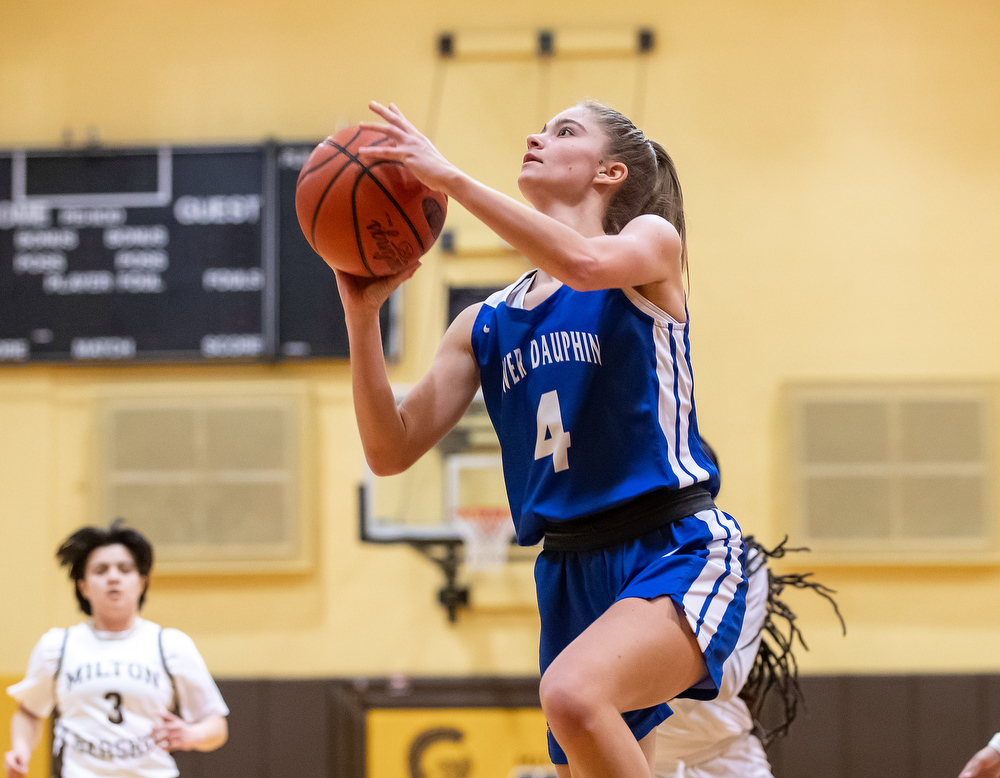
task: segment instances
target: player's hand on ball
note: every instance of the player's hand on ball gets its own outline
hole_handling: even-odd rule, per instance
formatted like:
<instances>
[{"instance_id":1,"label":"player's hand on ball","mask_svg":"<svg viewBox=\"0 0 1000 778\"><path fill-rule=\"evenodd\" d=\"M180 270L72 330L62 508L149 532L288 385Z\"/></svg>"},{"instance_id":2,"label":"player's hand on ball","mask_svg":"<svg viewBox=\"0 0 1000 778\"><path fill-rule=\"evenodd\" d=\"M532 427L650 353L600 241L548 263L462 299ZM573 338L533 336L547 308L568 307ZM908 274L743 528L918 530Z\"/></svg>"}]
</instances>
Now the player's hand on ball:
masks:
<instances>
[{"instance_id":1,"label":"player's hand on ball","mask_svg":"<svg viewBox=\"0 0 1000 778\"><path fill-rule=\"evenodd\" d=\"M161 716L158 722L154 727L151 734L158 746L169 752L174 751L191 750L195 744L189 724L175 715L169 713Z\"/></svg>"},{"instance_id":2,"label":"player's hand on ball","mask_svg":"<svg viewBox=\"0 0 1000 778\"><path fill-rule=\"evenodd\" d=\"M1000 752L987 745L972 757L960 774L958 778L1000 778Z\"/></svg>"},{"instance_id":3,"label":"player's hand on ball","mask_svg":"<svg viewBox=\"0 0 1000 778\"><path fill-rule=\"evenodd\" d=\"M422 264L417 261L394 275L371 278L352 275L335 269L338 291L345 311L345 315L349 318L356 313L365 311L377 313L395 289L411 277Z\"/></svg>"},{"instance_id":4,"label":"player's hand on ball","mask_svg":"<svg viewBox=\"0 0 1000 778\"><path fill-rule=\"evenodd\" d=\"M434 191L447 193L447 183L459 172L414 125L408 121L397 106L392 103L387 107L373 101L369 105L370 109L385 120L387 124L371 123L361 123L360 127L385 133L391 141L387 144L360 148L359 153L373 159L393 160L404 163L420 182Z\"/></svg>"},{"instance_id":5,"label":"player's hand on ball","mask_svg":"<svg viewBox=\"0 0 1000 778\"><path fill-rule=\"evenodd\" d=\"M4 763L6 778L25 778L29 767L30 754L26 755L15 750L10 750L5 754Z\"/></svg>"}]
</instances>

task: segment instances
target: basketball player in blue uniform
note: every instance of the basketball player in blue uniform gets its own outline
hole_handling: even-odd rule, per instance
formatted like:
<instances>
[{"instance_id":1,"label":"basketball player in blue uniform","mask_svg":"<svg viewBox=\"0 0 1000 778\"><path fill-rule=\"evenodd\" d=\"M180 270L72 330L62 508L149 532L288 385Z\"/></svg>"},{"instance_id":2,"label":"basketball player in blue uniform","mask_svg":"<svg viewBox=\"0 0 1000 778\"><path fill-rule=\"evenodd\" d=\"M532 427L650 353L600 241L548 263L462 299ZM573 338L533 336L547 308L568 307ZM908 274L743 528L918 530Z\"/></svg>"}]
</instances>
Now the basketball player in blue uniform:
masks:
<instances>
[{"instance_id":1,"label":"basketball player in blue uniform","mask_svg":"<svg viewBox=\"0 0 1000 778\"><path fill-rule=\"evenodd\" d=\"M429 372L397 406L385 370L378 323L379 306L417 267L380 280L337 274L348 326L356 416L367 460L376 475L394 474L408 468L456 423L481 387L501 444L510 507L520 544L545 543L535 568L541 620L540 698L549 728L549 753L561 777L650 775L656 726L671 713L667 702L678 696L709 699L716 695L741 629L746 591L745 548L737 522L714 506L719 474L701 447L696 420L683 277L686 259L681 192L670 157L621 114L598 104L579 104L560 113L529 138L517 184L532 208L477 182L451 165L396 107L371 104L385 124L363 124L386 133L389 142L362 150L363 159L401 161L426 185L453 198L537 267L506 289L460 314L448 329Z\"/></svg>"}]
</instances>

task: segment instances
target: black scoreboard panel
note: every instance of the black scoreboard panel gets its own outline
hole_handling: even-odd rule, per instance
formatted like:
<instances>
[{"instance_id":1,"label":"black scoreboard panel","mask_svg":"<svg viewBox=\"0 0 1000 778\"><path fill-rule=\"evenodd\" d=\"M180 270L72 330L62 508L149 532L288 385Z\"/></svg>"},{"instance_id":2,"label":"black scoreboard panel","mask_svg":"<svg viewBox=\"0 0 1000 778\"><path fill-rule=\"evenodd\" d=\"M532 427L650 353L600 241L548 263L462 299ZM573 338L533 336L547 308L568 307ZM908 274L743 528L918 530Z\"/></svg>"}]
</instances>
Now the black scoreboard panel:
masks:
<instances>
[{"instance_id":1,"label":"black scoreboard panel","mask_svg":"<svg viewBox=\"0 0 1000 778\"><path fill-rule=\"evenodd\" d=\"M316 357L341 358L348 356L347 335L334 274L311 249L299 230L294 207L295 184L301 165L315 143L221 147L175 147L57 151L0 152L0 363L35 361L259 361ZM395 298L382 311L383 337L388 355L395 353Z\"/></svg>"},{"instance_id":2,"label":"black scoreboard panel","mask_svg":"<svg viewBox=\"0 0 1000 778\"><path fill-rule=\"evenodd\" d=\"M0 205L0 352L33 360L90 360L266 358L274 351L274 326L265 303L275 265L266 228L266 147L238 148L172 148L85 152L33 152L8 155L0 176L0 192L7 195Z\"/></svg>"}]
</instances>

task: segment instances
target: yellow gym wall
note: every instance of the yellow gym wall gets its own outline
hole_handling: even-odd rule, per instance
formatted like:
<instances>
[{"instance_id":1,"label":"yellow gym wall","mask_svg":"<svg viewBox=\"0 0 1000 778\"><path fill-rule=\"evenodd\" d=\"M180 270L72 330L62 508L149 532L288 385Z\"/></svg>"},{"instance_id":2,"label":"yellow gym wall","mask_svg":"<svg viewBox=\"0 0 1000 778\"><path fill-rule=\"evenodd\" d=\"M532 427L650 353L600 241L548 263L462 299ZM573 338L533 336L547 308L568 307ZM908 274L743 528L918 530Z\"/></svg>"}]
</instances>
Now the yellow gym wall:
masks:
<instances>
[{"instance_id":1,"label":"yellow gym wall","mask_svg":"<svg viewBox=\"0 0 1000 778\"><path fill-rule=\"evenodd\" d=\"M685 188L690 241L692 335L702 430L721 454L727 479L719 504L768 543L781 540L782 447L781 389L804 380L1000 380L1000 261L1000 92L1000 6L987 0L699 2L509 0L485 5L451 0L370 3L115 0L0 2L0 147L78 145L96 133L104 144L318 138L365 117L367 100L396 101L465 171L513 196L524 136L558 110L585 96L606 100L633 116L673 153ZM312 416L310 518L315 529L314 568L296 576L154 578L146 616L190 633L217 677L289 676L528 674L536 671L537 617L520 572L503 591L450 624L436 599L441 573L409 548L363 546L357 539L355 486L363 468L345 363L299 365L82 367L33 365L0 367L0 676L22 674L31 648L45 629L77 620L71 589L52 558L59 541L80 524L99 521L90 474L95 451L96 402L108 388L173 384L237 389L245 381L305 385ZM845 640L825 603L810 594L789 595L812 650L800 656L804 672L996 672L1000 630L1000 567L820 567L816 575L835 590L851 631ZM434 50L440 31L654 27L658 46L647 58L508 59L441 63ZM517 261L449 258L435 248L408 287L404 359L390 371L393 381L414 382L427 367L442 331L445 281L518 270ZM454 204L448 217L461 245L490 249L490 239ZM808 559L787 562L787 569L816 568Z\"/></svg>"}]
</instances>

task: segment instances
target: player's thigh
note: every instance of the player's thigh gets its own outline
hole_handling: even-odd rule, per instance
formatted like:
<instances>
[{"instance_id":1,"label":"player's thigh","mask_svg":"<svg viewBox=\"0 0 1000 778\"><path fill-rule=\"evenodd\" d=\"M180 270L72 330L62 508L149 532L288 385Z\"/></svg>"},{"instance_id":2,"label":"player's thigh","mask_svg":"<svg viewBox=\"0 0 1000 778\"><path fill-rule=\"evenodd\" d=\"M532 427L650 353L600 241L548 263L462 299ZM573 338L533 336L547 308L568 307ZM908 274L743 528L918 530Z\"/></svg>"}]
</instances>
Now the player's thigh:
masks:
<instances>
[{"instance_id":1,"label":"player's thigh","mask_svg":"<svg viewBox=\"0 0 1000 778\"><path fill-rule=\"evenodd\" d=\"M614 705L622 712L651 707L673 698L703 678L706 672L703 656L688 622L668 595L651 600L628 598L615 602L560 653L546 671L543 683L553 686L572 685Z\"/></svg>"}]
</instances>

